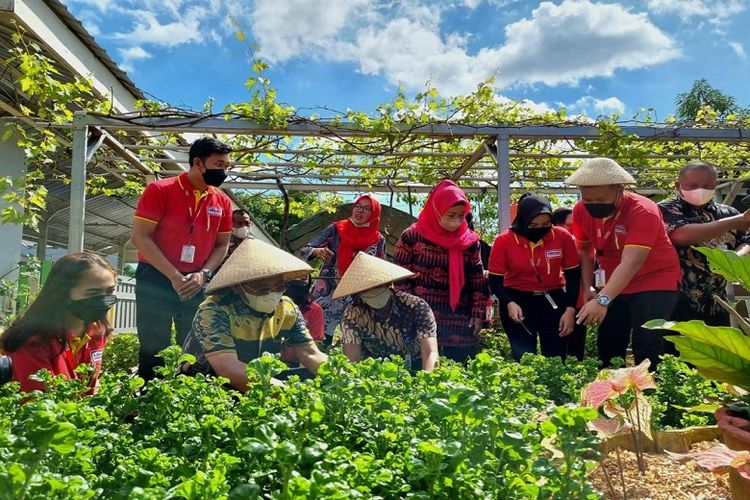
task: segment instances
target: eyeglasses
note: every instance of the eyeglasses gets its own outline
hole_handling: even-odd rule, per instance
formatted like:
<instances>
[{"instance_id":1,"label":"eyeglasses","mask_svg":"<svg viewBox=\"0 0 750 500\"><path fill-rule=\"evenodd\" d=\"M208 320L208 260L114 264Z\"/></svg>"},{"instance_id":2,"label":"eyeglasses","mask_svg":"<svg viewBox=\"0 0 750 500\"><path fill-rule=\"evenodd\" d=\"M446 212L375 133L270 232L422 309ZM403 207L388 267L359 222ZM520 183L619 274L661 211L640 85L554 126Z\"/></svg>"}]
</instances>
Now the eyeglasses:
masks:
<instances>
[{"instance_id":1,"label":"eyeglasses","mask_svg":"<svg viewBox=\"0 0 750 500\"><path fill-rule=\"evenodd\" d=\"M353 206L353 210L360 210L366 212L370 212L372 211L372 207L366 205L362 205L358 204Z\"/></svg>"},{"instance_id":2,"label":"eyeglasses","mask_svg":"<svg viewBox=\"0 0 750 500\"><path fill-rule=\"evenodd\" d=\"M282 282L273 284L269 284L259 283L261 284L244 283L240 285L243 290L247 293L254 295L262 295L270 293L279 292L284 292L287 288L289 282Z\"/></svg>"}]
</instances>

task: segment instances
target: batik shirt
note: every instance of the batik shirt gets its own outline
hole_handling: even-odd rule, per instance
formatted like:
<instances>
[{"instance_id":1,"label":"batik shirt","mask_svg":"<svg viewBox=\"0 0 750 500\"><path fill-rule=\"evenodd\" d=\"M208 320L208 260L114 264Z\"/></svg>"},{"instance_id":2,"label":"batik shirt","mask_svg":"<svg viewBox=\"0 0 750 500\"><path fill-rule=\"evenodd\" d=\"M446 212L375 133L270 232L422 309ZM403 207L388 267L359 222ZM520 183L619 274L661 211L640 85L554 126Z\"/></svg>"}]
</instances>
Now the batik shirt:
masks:
<instances>
[{"instance_id":1,"label":"batik shirt","mask_svg":"<svg viewBox=\"0 0 750 500\"><path fill-rule=\"evenodd\" d=\"M704 256L689 246L674 246L677 250L683 272L683 276L680 285L681 294L688 300L693 311L700 314L713 315L722 311L721 305L714 300L713 294L726 298L726 280L718 274L712 273ZM678 197L658 203L662 213L668 234L678 228L688 224L706 223L734 216L740 214L737 210L730 206L712 202L701 208L694 207ZM750 235L744 231L729 231L709 241L701 242L698 246L736 250L742 245L750 241Z\"/></svg>"},{"instance_id":2,"label":"batik shirt","mask_svg":"<svg viewBox=\"0 0 750 500\"><path fill-rule=\"evenodd\" d=\"M300 250L300 256L305 260L312 260L312 252L317 248L327 248L333 252L333 256L321 267L319 276L315 282L312 293L314 300L324 309L325 335L332 338L335 328L339 325L345 306L351 302L349 297L333 300L332 295L338 283L337 253L339 249L340 239L334 225L332 223ZM386 242L385 237L381 235L377 243L370 246L364 253L385 259Z\"/></svg>"},{"instance_id":3,"label":"batik shirt","mask_svg":"<svg viewBox=\"0 0 750 500\"><path fill-rule=\"evenodd\" d=\"M352 343L362 344L363 357L386 357L392 355L410 355L414 357L420 357L419 339L434 338L438 335L434 316L430 307L425 301L413 295L397 291L393 295L392 309L389 316L384 320L379 319L372 308L362 303L353 303L348 305L344 312L341 328L343 344Z\"/></svg>"},{"instance_id":4,"label":"batik shirt","mask_svg":"<svg viewBox=\"0 0 750 500\"><path fill-rule=\"evenodd\" d=\"M239 360L245 363L257 358L264 352L279 353L282 341L286 341L290 346L313 343L301 312L291 299L284 296L273 314L260 313L250 308L233 290L220 294L210 295L199 307L194 319L192 327L183 347L183 352L196 356L196 362L190 367L189 372L214 373L208 361L211 356L228 352L236 352Z\"/></svg>"}]
</instances>

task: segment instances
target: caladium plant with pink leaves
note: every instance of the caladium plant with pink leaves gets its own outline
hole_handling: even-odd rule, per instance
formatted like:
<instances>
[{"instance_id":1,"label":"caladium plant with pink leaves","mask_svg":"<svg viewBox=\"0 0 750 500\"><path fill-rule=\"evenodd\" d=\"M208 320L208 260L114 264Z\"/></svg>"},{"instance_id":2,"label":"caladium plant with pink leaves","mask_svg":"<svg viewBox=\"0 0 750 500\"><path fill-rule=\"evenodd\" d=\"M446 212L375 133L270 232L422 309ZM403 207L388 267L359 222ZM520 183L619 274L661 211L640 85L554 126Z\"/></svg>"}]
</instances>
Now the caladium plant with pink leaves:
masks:
<instances>
[{"instance_id":1,"label":"caladium plant with pink leaves","mask_svg":"<svg viewBox=\"0 0 750 500\"><path fill-rule=\"evenodd\" d=\"M643 449L641 433L651 439L651 418L652 408L644 394L644 390L656 388L655 380L649 370L650 362L647 358L637 366L611 370L602 370L596 380L587 385L582 391L581 402L583 406L589 406L602 411L607 416L591 423L590 427L604 437L610 437L629 430L633 435L638 466L641 473L645 473L645 463L643 457ZM611 436L605 436L607 432L611 432Z\"/></svg>"},{"instance_id":2,"label":"caladium plant with pink leaves","mask_svg":"<svg viewBox=\"0 0 750 500\"><path fill-rule=\"evenodd\" d=\"M701 469L719 474L727 473L731 469L735 469L740 476L750 480L750 452L746 450L740 451L732 450L722 444L707 450L703 451L685 454L673 453L666 451L667 455L673 459L681 463L693 462Z\"/></svg>"}]
</instances>

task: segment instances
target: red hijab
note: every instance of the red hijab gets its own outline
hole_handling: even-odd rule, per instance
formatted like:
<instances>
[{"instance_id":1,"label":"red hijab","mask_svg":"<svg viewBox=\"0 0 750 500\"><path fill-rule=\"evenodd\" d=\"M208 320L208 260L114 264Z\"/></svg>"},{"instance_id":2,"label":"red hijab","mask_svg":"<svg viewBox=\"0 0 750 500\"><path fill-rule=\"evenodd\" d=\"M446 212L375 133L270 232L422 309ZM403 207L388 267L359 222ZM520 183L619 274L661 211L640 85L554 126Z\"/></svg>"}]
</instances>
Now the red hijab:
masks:
<instances>
[{"instance_id":1,"label":"red hijab","mask_svg":"<svg viewBox=\"0 0 750 500\"><path fill-rule=\"evenodd\" d=\"M479 236L473 231L469 229L465 219L459 228L453 231L446 231L439 222L444 213L452 207L460 204L464 204L464 216L471 211L468 199L463 191L452 181L446 179L437 184L428 197L425 205L419 215L417 222L411 226L415 230L424 237L435 244L447 250L449 255L449 294L451 310L455 311L459 301L461 291L465 282L463 252L479 240Z\"/></svg>"},{"instance_id":2,"label":"red hijab","mask_svg":"<svg viewBox=\"0 0 750 500\"><path fill-rule=\"evenodd\" d=\"M374 196L368 195L362 195L354 202L355 207L361 200L366 199L370 201L372 209L370 217L365 227L356 227L349 218L335 222L334 226L340 238L339 248L337 250L337 262L339 277L343 275L350 265L354 257L355 252L367 250L371 246L378 242L381 236L379 231L381 207L380 203Z\"/></svg>"}]
</instances>

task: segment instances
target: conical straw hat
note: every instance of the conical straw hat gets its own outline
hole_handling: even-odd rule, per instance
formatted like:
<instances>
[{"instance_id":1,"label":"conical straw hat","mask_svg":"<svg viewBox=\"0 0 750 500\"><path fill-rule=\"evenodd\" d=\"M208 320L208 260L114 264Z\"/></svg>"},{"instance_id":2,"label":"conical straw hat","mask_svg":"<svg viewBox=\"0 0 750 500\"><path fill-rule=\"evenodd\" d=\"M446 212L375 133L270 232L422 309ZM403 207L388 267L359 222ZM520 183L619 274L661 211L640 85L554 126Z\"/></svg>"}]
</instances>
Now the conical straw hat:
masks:
<instances>
[{"instance_id":1,"label":"conical straw hat","mask_svg":"<svg viewBox=\"0 0 750 500\"><path fill-rule=\"evenodd\" d=\"M404 268L360 251L354 259L349 267L341 278L339 283L332 296L333 299L338 299L350 295L358 293L405 278L415 276L412 272Z\"/></svg>"},{"instance_id":2,"label":"conical straw hat","mask_svg":"<svg viewBox=\"0 0 750 500\"><path fill-rule=\"evenodd\" d=\"M211 293L217 290L241 283L281 276L285 280L291 280L307 276L313 270L308 264L289 253L258 239L245 239L234 251L225 262L210 282L206 289L206 293Z\"/></svg>"},{"instance_id":3,"label":"conical straw hat","mask_svg":"<svg viewBox=\"0 0 750 500\"><path fill-rule=\"evenodd\" d=\"M593 158L584 161L578 169L566 179L565 183L577 186L592 186L613 185L636 184L635 178L616 162L608 158Z\"/></svg>"}]
</instances>

